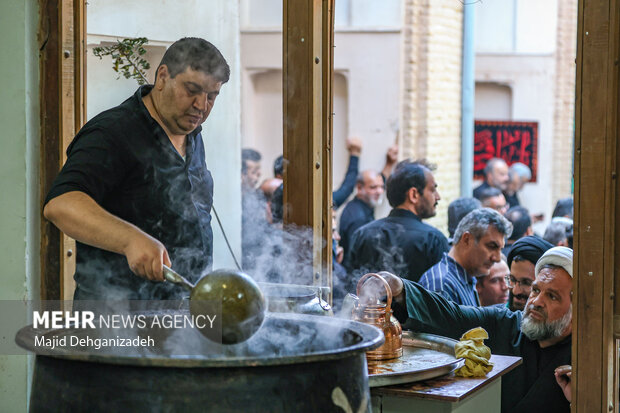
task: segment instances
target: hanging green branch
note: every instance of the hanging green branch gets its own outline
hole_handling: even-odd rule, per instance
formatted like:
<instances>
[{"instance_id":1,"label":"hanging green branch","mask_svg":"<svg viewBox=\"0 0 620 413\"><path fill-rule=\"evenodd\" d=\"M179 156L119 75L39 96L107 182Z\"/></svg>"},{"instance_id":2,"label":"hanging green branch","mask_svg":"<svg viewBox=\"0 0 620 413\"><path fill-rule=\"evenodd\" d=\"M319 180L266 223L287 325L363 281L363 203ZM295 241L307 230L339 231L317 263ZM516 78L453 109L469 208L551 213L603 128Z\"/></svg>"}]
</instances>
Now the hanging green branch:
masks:
<instances>
[{"instance_id":1,"label":"hanging green branch","mask_svg":"<svg viewBox=\"0 0 620 413\"><path fill-rule=\"evenodd\" d=\"M146 72L150 67L149 62L142 57L146 52L144 45L148 43L148 39L144 37L131 39L127 38L119 41L114 45L106 47L97 47L93 48L93 54L101 59L105 56L110 56L113 60L113 70L119 73L119 79L121 74L127 79L132 78L136 80L140 86L147 83Z\"/></svg>"}]
</instances>

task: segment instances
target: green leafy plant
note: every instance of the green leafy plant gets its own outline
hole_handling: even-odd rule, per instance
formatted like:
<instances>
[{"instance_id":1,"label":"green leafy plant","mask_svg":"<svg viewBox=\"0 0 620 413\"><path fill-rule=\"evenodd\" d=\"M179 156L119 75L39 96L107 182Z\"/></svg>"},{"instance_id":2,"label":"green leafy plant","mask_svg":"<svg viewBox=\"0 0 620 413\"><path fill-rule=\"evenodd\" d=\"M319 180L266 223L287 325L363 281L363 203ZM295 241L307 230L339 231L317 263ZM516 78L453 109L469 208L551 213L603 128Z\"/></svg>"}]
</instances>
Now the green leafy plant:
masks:
<instances>
[{"instance_id":1,"label":"green leafy plant","mask_svg":"<svg viewBox=\"0 0 620 413\"><path fill-rule=\"evenodd\" d=\"M146 72L150 67L149 62L142 57L147 53L144 45L149 41L144 36L137 38L126 38L122 40L117 40L117 43L111 46L93 47L93 54L101 59L105 56L110 56L113 60L113 70L120 74L118 78L122 75L127 79L132 78L136 80L140 86L147 83Z\"/></svg>"}]
</instances>

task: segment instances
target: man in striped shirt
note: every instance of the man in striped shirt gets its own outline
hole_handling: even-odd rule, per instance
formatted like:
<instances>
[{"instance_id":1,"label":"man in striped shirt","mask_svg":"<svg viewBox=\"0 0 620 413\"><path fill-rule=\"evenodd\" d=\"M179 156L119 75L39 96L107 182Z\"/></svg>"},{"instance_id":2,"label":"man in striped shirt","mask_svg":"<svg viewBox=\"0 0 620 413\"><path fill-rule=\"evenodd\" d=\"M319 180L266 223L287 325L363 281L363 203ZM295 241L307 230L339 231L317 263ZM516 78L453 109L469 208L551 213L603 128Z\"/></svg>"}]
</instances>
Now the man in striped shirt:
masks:
<instances>
[{"instance_id":1,"label":"man in striped shirt","mask_svg":"<svg viewBox=\"0 0 620 413\"><path fill-rule=\"evenodd\" d=\"M454 237L454 243L449 252L444 254L441 260L422 275L419 282L426 290L437 292L447 299L461 305L480 306L480 301L475 287L477 276L488 275L491 267L501 259L501 251L505 242L505 238L510 236L512 229L512 225L509 221L496 211L488 208L474 210L467 214L458 225Z\"/></svg>"}]
</instances>

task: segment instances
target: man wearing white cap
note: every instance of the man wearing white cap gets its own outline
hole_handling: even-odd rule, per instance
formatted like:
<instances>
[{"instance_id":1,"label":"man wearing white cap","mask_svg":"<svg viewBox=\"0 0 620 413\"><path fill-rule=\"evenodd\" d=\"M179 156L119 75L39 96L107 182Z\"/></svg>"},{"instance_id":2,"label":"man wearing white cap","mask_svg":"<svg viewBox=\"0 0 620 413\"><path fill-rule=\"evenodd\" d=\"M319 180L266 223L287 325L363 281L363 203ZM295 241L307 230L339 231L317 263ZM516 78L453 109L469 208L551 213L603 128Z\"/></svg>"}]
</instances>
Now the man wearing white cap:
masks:
<instances>
[{"instance_id":1,"label":"man wearing white cap","mask_svg":"<svg viewBox=\"0 0 620 413\"><path fill-rule=\"evenodd\" d=\"M490 338L486 342L494 354L518 356L523 357L523 364L503 377L502 384L502 412L570 412L570 405L553 374L557 367L570 364L571 351L572 283L572 263L573 251L566 247L554 247L545 252L535 266L536 277L524 311L511 311L507 308L498 306L474 307L454 304L435 293L429 292L418 284L385 272L380 273L391 285L394 298L392 302L394 313L404 326L415 331L431 333L457 338L466 331L479 326L487 330Z\"/></svg>"},{"instance_id":2,"label":"man wearing white cap","mask_svg":"<svg viewBox=\"0 0 620 413\"><path fill-rule=\"evenodd\" d=\"M530 340L537 340L542 348L550 346L563 340L571 334L572 306L571 300L572 290L572 250L566 247L556 247L549 250L540 258L535 267L536 279L533 284L531 292L525 308L521 325L521 330Z\"/></svg>"}]
</instances>

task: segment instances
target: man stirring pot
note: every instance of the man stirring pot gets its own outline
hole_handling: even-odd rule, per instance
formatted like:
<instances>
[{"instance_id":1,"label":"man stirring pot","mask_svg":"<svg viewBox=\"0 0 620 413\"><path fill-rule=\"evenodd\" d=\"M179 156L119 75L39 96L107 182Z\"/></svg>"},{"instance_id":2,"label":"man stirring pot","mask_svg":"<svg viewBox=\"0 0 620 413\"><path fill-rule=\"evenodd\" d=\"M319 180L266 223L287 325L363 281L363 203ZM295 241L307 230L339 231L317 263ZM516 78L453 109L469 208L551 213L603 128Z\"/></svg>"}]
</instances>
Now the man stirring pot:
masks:
<instances>
[{"instance_id":1,"label":"man stirring pot","mask_svg":"<svg viewBox=\"0 0 620 413\"><path fill-rule=\"evenodd\" d=\"M76 289L73 299L162 299L179 298L184 294L181 288L171 283L163 283L162 265L173 266L193 282L210 269L212 262L212 246L211 211L213 195L213 180L205 162L205 154L200 125L207 119L223 84L228 81L230 73L228 64L217 48L207 41L197 38L185 38L171 44L156 71L155 84L140 87L134 95L118 106L103 112L87 122L67 149L67 161L55 181L45 201L44 216L65 233L77 240Z\"/></svg>"}]
</instances>

